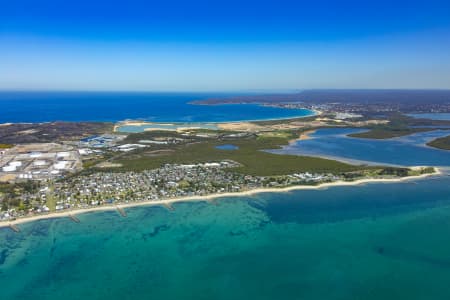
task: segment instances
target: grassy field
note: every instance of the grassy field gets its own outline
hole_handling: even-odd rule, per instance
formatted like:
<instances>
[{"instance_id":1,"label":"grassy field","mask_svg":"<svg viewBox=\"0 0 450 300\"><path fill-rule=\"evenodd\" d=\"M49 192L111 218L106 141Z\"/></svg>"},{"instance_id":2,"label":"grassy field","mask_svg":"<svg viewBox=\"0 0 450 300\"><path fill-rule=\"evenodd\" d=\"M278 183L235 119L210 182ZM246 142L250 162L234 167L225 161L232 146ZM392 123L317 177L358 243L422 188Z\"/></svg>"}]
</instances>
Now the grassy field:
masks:
<instances>
[{"instance_id":1,"label":"grassy field","mask_svg":"<svg viewBox=\"0 0 450 300\"><path fill-rule=\"evenodd\" d=\"M56 202L53 191L54 191L54 189L53 185L50 185L49 189L46 196L46 204L50 211L55 211L56 209Z\"/></svg>"},{"instance_id":2,"label":"grassy field","mask_svg":"<svg viewBox=\"0 0 450 300\"><path fill-rule=\"evenodd\" d=\"M292 131L271 131L269 132L265 132L260 134L260 137L265 138L279 138L292 139L299 136L301 132L299 130L299 132L294 134Z\"/></svg>"},{"instance_id":3,"label":"grassy field","mask_svg":"<svg viewBox=\"0 0 450 300\"><path fill-rule=\"evenodd\" d=\"M21 209L26 209L31 207L31 203L25 203L20 199L20 195L27 192L32 193L37 191L40 186L38 182L29 181L25 182L12 184L8 183L0 183L0 209L5 210L11 207L15 207Z\"/></svg>"},{"instance_id":4,"label":"grassy field","mask_svg":"<svg viewBox=\"0 0 450 300\"><path fill-rule=\"evenodd\" d=\"M137 143L141 140L156 139L164 137L165 138L183 138L183 136L179 133L175 131L169 131L155 130L153 131L146 131L138 133L129 134L122 142L124 144L133 143Z\"/></svg>"},{"instance_id":5,"label":"grassy field","mask_svg":"<svg viewBox=\"0 0 450 300\"><path fill-rule=\"evenodd\" d=\"M281 137L262 137L250 139L241 139L222 141L206 141L194 143L186 145L179 145L171 147L170 152L166 152L160 155L152 155L152 150L142 150L119 158L110 162L123 164L121 168L114 168L115 171L139 171L149 169L157 168L164 164L171 163L194 163L214 161L229 159L240 163L242 166L232 170L246 174L263 176L291 174L297 172L322 172L337 173L368 169L368 166L356 166L326 159L312 157L289 155L276 155L261 150L276 149L287 144L292 135L286 134ZM222 144L233 144L240 148L236 150L219 150L214 147Z\"/></svg>"},{"instance_id":6,"label":"grassy field","mask_svg":"<svg viewBox=\"0 0 450 300\"><path fill-rule=\"evenodd\" d=\"M252 123L263 126L278 125L287 123L292 122L310 122L316 120L317 117L319 117L315 115L313 116L299 117L295 118L279 119L272 120L256 121L250 122Z\"/></svg>"},{"instance_id":7,"label":"grassy field","mask_svg":"<svg viewBox=\"0 0 450 300\"><path fill-rule=\"evenodd\" d=\"M427 143L427 145L436 148L446 150L450 150L450 135L448 135L448 136L440 138L435 139Z\"/></svg>"},{"instance_id":8,"label":"grassy field","mask_svg":"<svg viewBox=\"0 0 450 300\"><path fill-rule=\"evenodd\" d=\"M13 147L13 145L9 144L4 144L0 143L0 149L5 149Z\"/></svg>"}]
</instances>

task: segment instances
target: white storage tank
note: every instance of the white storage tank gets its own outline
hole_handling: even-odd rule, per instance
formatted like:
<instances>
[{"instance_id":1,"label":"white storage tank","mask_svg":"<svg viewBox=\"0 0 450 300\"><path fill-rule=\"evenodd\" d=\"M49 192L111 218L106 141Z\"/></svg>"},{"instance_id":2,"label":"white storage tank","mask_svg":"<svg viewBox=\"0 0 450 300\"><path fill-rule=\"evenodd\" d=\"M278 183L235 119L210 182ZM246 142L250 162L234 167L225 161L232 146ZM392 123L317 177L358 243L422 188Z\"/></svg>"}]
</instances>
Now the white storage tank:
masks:
<instances>
[{"instance_id":1,"label":"white storage tank","mask_svg":"<svg viewBox=\"0 0 450 300\"><path fill-rule=\"evenodd\" d=\"M61 158L70 156L70 153L68 152L58 152L57 155L58 158Z\"/></svg>"},{"instance_id":2,"label":"white storage tank","mask_svg":"<svg viewBox=\"0 0 450 300\"><path fill-rule=\"evenodd\" d=\"M16 166L8 165L9 166L4 166L2 169L3 172L12 172L16 171Z\"/></svg>"},{"instance_id":3,"label":"white storage tank","mask_svg":"<svg viewBox=\"0 0 450 300\"><path fill-rule=\"evenodd\" d=\"M37 160L33 162L33 165L36 166L43 166L47 164L45 160Z\"/></svg>"},{"instance_id":4,"label":"white storage tank","mask_svg":"<svg viewBox=\"0 0 450 300\"><path fill-rule=\"evenodd\" d=\"M59 162L55 164L54 163L54 167L53 165L54 169L60 170L62 169L66 169L67 167L68 162L66 161L61 161Z\"/></svg>"},{"instance_id":5,"label":"white storage tank","mask_svg":"<svg viewBox=\"0 0 450 300\"><path fill-rule=\"evenodd\" d=\"M13 161L9 163L9 166L12 166L17 167L22 166L22 162L20 161Z\"/></svg>"},{"instance_id":6,"label":"white storage tank","mask_svg":"<svg viewBox=\"0 0 450 300\"><path fill-rule=\"evenodd\" d=\"M32 158L37 158L42 156L42 153L40 152L33 152L29 154L29 157Z\"/></svg>"}]
</instances>

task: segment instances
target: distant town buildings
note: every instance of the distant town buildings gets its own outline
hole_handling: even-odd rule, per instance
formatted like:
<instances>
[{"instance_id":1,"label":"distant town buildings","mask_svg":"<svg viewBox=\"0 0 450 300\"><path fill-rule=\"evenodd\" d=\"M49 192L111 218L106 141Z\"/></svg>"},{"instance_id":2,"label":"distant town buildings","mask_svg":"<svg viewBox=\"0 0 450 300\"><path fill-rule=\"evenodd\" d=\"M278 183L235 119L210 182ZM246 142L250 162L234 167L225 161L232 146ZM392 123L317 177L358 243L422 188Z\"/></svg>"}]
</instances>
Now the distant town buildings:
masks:
<instances>
[{"instance_id":1,"label":"distant town buildings","mask_svg":"<svg viewBox=\"0 0 450 300\"><path fill-rule=\"evenodd\" d=\"M47 185L35 192L20 195L20 201L28 204L28 209L22 211L15 209L0 212L0 220L6 220L28 214L48 213L49 209L47 200L51 198L54 205L53 210L60 210L83 208L87 208L100 205L126 203L142 201L154 201L182 197L202 196L230 192L237 192L266 187L283 187L300 184L315 184L334 181L341 178L331 174L313 174L308 172L282 176L256 176L240 174L231 170L241 165L228 159L224 161L190 164L168 164L156 169L139 172L96 172L91 174L72 177L62 181L53 182L50 190Z\"/></svg>"}]
</instances>

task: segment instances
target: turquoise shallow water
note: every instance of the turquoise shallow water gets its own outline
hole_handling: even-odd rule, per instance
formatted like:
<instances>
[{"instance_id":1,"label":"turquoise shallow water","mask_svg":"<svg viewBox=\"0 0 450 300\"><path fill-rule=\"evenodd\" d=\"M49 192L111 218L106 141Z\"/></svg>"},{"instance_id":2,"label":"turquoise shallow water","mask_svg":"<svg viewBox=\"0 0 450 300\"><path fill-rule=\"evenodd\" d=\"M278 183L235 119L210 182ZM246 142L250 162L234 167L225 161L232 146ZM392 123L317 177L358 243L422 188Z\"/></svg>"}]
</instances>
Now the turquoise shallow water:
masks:
<instances>
[{"instance_id":1,"label":"turquoise shallow water","mask_svg":"<svg viewBox=\"0 0 450 300\"><path fill-rule=\"evenodd\" d=\"M23 224L21 234L16 234L7 229L0 230L0 279L1 299L257 299L450 299L450 176L420 180L416 183L377 184L355 187L338 187L317 191L301 191L286 193L262 194L253 197L220 199L215 205L200 202L175 204L176 210L171 212L159 207L127 208L128 218L121 218L116 211L78 215L82 223L76 224L66 218Z\"/></svg>"}]
</instances>

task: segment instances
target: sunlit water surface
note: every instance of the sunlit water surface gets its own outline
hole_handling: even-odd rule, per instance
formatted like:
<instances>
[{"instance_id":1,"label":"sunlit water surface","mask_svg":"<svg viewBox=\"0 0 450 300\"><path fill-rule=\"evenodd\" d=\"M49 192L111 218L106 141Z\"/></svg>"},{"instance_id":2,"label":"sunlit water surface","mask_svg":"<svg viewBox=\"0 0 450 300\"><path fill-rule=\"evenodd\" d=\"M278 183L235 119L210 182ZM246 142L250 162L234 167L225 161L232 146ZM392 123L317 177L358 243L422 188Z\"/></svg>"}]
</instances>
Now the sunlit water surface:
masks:
<instances>
[{"instance_id":1,"label":"sunlit water surface","mask_svg":"<svg viewBox=\"0 0 450 300\"><path fill-rule=\"evenodd\" d=\"M355 187L337 187L324 190L263 194L254 197L221 199L214 205L202 202L177 204L172 212L159 207L127 208L128 218L122 218L116 211L78 215L81 223L73 223L69 218L40 221L21 225L22 232L18 234L8 229L0 229L0 283L2 299L258 299L450 299L450 177L444 176L409 183L377 184Z\"/></svg>"}]
</instances>

